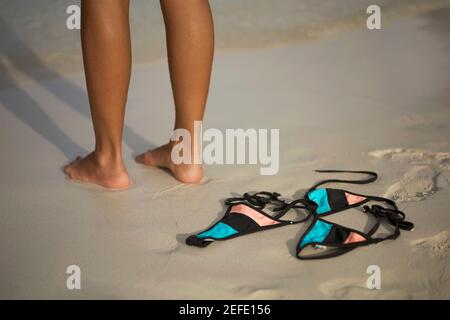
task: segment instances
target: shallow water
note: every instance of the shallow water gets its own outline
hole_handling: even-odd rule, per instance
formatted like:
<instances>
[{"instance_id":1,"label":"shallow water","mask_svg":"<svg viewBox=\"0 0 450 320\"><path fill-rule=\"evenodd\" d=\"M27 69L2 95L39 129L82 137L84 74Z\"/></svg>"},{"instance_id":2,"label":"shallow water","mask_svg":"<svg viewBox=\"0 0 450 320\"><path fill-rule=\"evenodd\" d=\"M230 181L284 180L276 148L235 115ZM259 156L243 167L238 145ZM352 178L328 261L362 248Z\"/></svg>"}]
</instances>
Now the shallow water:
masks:
<instances>
[{"instance_id":1,"label":"shallow water","mask_svg":"<svg viewBox=\"0 0 450 320\"><path fill-rule=\"evenodd\" d=\"M445 4L450 5L450 0L348 0L342 1L326 0L210 0L215 20L217 49L264 47L292 41L307 40L352 27L365 27L366 7L371 4L377 4L381 6L384 17L417 12ZM81 0L41 0L37 1L21 0L0 0L0 19L1 43L0 70L6 68L10 70L38 73L43 67L48 66L58 72L80 71L82 67L81 54L78 31L69 31L65 25L67 17L66 10L68 5L79 4ZM165 56L164 29L158 1L133 0L131 6L134 55L134 61L139 63L159 60ZM9 85L0 78L0 88ZM40 73L41 78L47 77L49 73Z\"/></svg>"}]
</instances>

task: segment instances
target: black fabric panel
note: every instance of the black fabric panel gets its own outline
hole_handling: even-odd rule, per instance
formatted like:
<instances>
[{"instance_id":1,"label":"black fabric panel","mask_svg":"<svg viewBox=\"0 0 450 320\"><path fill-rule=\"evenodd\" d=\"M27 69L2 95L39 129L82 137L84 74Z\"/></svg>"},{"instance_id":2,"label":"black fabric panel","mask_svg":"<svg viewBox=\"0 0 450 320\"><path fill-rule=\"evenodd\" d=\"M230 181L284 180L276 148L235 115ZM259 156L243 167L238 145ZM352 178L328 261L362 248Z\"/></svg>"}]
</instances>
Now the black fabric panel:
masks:
<instances>
[{"instance_id":1,"label":"black fabric panel","mask_svg":"<svg viewBox=\"0 0 450 320\"><path fill-rule=\"evenodd\" d=\"M301 260L325 259L336 257L344 254L350 251L355 249L357 247L342 248L344 247L338 248L336 247L331 249L334 249L318 255L313 255L309 256L305 255L302 254L302 250L297 254L297 258Z\"/></svg>"},{"instance_id":2,"label":"black fabric panel","mask_svg":"<svg viewBox=\"0 0 450 320\"><path fill-rule=\"evenodd\" d=\"M261 228L254 220L245 215L237 213L231 213L227 215L220 221L227 224L240 233L244 233L257 231Z\"/></svg>"},{"instance_id":3,"label":"black fabric panel","mask_svg":"<svg viewBox=\"0 0 450 320\"><path fill-rule=\"evenodd\" d=\"M344 242L347 238L349 234L349 232L341 228L334 225L333 225L329 233L324 242L326 244L340 244Z\"/></svg>"},{"instance_id":4,"label":"black fabric panel","mask_svg":"<svg viewBox=\"0 0 450 320\"><path fill-rule=\"evenodd\" d=\"M207 246L213 242L211 241L207 241L203 239L199 238L194 235L190 235L186 240L186 244L190 246L197 246L195 247L203 248Z\"/></svg>"},{"instance_id":5,"label":"black fabric panel","mask_svg":"<svg viewBox=\"0 0 450 320\"><path fill-rule=\"evenodd\" d=\"M328 201L329 205L332 210L340 210L348 207L348 203L345 195L345 191L344 190L336 189L327 189Z\"/></svg>"}]
</instances>

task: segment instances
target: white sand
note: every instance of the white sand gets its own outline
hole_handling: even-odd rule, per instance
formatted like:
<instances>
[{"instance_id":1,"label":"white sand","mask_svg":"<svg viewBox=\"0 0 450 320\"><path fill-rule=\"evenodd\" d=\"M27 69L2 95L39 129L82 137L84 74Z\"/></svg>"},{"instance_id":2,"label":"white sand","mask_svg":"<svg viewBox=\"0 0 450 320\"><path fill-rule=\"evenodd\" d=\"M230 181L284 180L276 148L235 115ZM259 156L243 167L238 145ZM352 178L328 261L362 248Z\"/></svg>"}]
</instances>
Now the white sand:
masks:
<instances>
[{"instance_id":1,"label":"white sand","mask_svg":"<svg viewBox=\"0 0 450 320\"><path fill-rule=\"evenodd\" d=\"M109 192L96 188L88 188L67 181L58 169L71 158L92 148L92 133L82 75L62 77L49 81L39 81L17 71L5 63L2 72L12 86L0 92L1 163L0 172L0 251L1 257L0 298L282 298L286 299L335 298L450 298L449 237L450 176L446 152L450 151L450 76L449 9L401 20L377 32L362 30L340 34L318 42L263 50L217 54L212 89L205 121L208 128L280 128L281 164L279 175L260 177L258 166L208 166L204 184L197 186L181 185L164 171L142 167L132 162L132 154L167 141L173 118L172 102L166 64L162 63L135 67L127 112L127 126L124 140L126 161L135 186L129 191ZM329 177L312 172L320 168L363 169L376 170L381 178L374 184L348 188L364 193L396 196L416 229L412 232L403 232L399 239L359 249L340 257L318 261L299 261L293 255L295 244L307 225L287 227L211 245L205 249L187 247L183 242L186 235L204 228L223 213L220 200L233 194L264 189L277 191L288 197L298 196L316 180ZM82 291L66 290L66 266L78 264L82 271ZM380 266L382 273L382 290L368 290L366 268L373 264ZM340 223L356 224L362 216L358 211L335 217Z\"/></svg>"}]
</instances>

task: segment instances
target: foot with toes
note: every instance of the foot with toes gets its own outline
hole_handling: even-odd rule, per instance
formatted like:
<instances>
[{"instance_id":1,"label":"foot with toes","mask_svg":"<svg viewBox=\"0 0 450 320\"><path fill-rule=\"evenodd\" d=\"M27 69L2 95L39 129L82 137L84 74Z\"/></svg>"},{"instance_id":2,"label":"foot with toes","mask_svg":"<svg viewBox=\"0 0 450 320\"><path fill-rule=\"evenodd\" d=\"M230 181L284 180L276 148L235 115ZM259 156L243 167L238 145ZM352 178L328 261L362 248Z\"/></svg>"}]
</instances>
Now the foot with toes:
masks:
<instances>
[{"instance_id":1,"label":"foot with toes","mask_svg":"<svg viewBox=\"0 0 450 320\"><path fill-rule=\"evenodd\" d=\"M68 178L77 181L91 183L110 189L115 189L120 190L129 188L131 184L127 171L121 159L116 160L102 159L95 151L83 158L78 157L63 169Z\"/></svg>"}]
</instances>

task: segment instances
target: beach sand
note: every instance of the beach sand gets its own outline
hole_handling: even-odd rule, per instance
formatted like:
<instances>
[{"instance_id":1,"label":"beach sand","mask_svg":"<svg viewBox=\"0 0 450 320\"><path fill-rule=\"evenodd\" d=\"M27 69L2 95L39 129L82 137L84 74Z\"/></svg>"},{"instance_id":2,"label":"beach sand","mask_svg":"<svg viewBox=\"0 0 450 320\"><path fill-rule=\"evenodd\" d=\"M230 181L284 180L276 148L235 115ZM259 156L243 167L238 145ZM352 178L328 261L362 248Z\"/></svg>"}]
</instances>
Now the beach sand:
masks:
<instances>
[{"instance_id":1,"label":"beach sand","mask_svg":"<svg viewBox=\"0 0 450 320\"><path fill-rule=\"evenodd\" d=\"M49 69L42 71L53 79L42 80L5 63L1 64L3 76L10 85L0 91L1 164L0 171L0 255L0 298L76 298L297 299L393 299L450 298L450 221L448 211L450 195L450 41L450 9L442 9L425 14L398 19L377 32L360 28L312 42L287 44L281 47L217 53L205 124L205 128L280 128L280 172L273 176L261 176L258 165L207 166L205 181L199 185L182 185L165 171L147 168L134 163L132 155L167 141L172 127L173 105L167 69L165 61L135 66L127 108L124 153L134 186L128 191L111 192L67 181L60 169L68 160L93 148L93 137L83 77L81 73L61 76ZM395 198L415 226L413 232L403 232L398 239L358 249L337 258L304 262L295 258L295 245L308 223L273 230L211 245L203 250L184 245L185 236L205 228L223 213L222 199L244 192L261 190L276 191L287 197L298 197L315 182L331 175L315 173L315 169L375 170L381 178L373 184L348 188L365 194L386 195ZM80 265L82 290L66 289L66 268L70 265ZM367 269L371 264L381 267L381 290L366 289ZM360 212L352 210L332 218L342 224L366 224Z\"/></svg>"}]
</instances>

